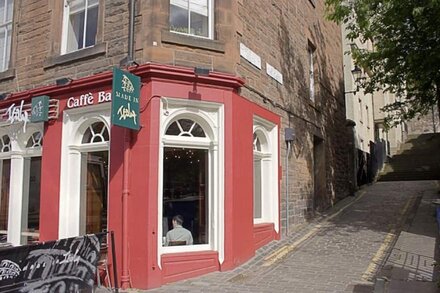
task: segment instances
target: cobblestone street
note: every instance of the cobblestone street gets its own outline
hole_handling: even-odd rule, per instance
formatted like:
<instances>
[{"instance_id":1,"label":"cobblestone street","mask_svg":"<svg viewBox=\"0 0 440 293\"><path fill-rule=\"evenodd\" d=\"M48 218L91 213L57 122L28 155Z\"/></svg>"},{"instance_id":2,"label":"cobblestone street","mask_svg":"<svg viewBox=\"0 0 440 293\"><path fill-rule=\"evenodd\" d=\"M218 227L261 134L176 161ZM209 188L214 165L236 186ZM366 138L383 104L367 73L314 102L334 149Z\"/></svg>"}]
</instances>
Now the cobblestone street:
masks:
<instances>
[{"instance_id":1,"label":"cobblestone street","mask_svg":"<svg viewBox=\"0 0 440 293\"><path fill-rule=\"evenodd\" d=\"M293 233L289 238L274 242L260 249L252 260L237 269L227 272L216 272L200 277L167 285L147 292L373 292L375 275L382 266L396 241L400 230L417 208L423 196L437 196L438 183L434 181L414 181L412 182L380 182L358 191L356 196L343 200L325 214ZM436 221L433 214L432 221Z\"/></svg>"}]
</instances>

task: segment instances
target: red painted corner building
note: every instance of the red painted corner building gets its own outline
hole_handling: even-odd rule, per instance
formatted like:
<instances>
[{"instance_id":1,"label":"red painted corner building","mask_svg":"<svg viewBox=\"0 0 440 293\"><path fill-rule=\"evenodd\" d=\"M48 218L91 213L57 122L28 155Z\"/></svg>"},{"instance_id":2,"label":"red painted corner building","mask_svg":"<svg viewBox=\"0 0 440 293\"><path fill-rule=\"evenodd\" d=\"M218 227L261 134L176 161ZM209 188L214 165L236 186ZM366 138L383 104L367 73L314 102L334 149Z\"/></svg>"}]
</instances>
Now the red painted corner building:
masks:
<instances>
[{"instance_id":1,"label":"red painted corner building","mask_svg":"<svg viewBox=\"0 0 440 293\"><path fill-rule=\"evenodd\" d=\"M108 230L114 231L118 278L123 285L128 284L135 288L153 288L162 284L214 271L231 269L250 259L257 248L280 237L280 186L279 139L280 117L240 96L239 91L244 82L235 76L212 72L202 76L187 68L152 64L145 64L128 70L141 78L139 123L141 128L137 131L111 125L112 71L70 81L63 85L43 87L16 93L0 103L1 126L1 198L0 227L7 240L16 245L76 236ZM178 216L183 220L182 227L191 233L192 242L175 245L166 236L173 228L173 217ZM32 122L32 98L46 96L49 110L47 122ZM114 262L109 255L108 264L111 272Z\"/></svg>"}]
</instances>

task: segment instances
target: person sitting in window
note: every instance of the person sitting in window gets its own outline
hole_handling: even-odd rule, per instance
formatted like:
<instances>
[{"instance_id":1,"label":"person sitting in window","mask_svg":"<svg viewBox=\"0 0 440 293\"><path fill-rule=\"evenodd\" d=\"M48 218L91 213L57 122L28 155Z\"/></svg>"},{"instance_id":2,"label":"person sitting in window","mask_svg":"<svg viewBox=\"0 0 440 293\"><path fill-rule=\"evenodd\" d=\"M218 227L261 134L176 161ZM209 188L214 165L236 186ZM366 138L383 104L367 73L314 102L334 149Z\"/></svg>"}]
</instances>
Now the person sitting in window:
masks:
<instances>
[{"instance_id":1,"label":"person sitting in window","mask_svg":"<svg viewBox=\"0 0 440 293\"><path fill-rule=\"evenodd\" d=\"M192 245L193 243L193 239L192 235L190 231L182 227L183 222L183 218L181 215L177 215L173 217L172 221L173 229L167 232L166 236L165 245L165 246L184 245Z\"/></svg>"}]
</instances>

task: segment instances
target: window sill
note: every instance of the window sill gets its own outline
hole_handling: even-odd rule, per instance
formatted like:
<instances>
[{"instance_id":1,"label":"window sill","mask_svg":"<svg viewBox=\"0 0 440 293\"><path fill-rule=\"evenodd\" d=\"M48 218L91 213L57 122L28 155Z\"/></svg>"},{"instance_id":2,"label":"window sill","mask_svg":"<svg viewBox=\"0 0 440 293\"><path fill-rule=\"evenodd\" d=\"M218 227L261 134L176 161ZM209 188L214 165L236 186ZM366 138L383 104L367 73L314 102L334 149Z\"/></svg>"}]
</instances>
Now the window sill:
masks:
<instances>
[{"instance_id":1,"label":"window sill","mask_svg":"<svg viewBox=\"0 0 440 293\"><path fill-rule=\"evenodd\" d=\"M107 43L99 43L97 45L69 53L67 54L50 56L45 60L44 69L48 69L60 65L62 65L82 60L91 58L96 56L105 54L107 50Z\"/></svg>"},{"instance_id":2,"label":"window sill","mask_svg":"<svg viewBox=\"0 0 440 293\"><path fill-rule=\"evenodd\" d=\"M11 69L8 69L2 72L0 72L0 80L6 80L15 78L15 69L13 68L9 68Z\"/></svg>"},{"instance_id":3,"label":"window sill","mask_svg":"<svg viewBox=\"0 0 440 293\"><path fill-rule=\"evenodd\" d=\"M225 46L222 42L215 40L208 39L195 37L192 36L175 33L169 31L163 30L161 34L161 39L162 43L182 45L194 48L198 48L216 52L223 53L225 52Z\"/></svg>"}]
</instances>

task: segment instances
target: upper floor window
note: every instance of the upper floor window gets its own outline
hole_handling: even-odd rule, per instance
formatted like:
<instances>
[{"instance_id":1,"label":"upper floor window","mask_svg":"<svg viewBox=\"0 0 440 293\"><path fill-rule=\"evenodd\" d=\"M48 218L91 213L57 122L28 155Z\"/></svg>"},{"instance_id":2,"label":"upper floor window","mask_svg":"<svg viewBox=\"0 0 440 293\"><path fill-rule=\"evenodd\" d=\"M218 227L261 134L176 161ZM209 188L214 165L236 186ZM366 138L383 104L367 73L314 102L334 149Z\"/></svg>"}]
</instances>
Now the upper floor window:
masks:
<instances>
[{"instance_id":1,"label":"upper floor window","mask_svg":"<svg viewBox=\"0 0 440 293\"><path fill-rule=\"evenodd\" d=\"M309 71L309 96L312 101L316 100L315 99L315 47L310 44L309 43L308 51Z\"/></svg>"},{"instance_id":2,"label":"upper floor window","mask_svg":"<svg viewBox=\"0 0 440 293\"><path fill-rule=\"evenodd\" d=\"M12 28L13 6L13 0L5 0L0 2L0 71L4 71L8 69L10 59L11 47Z\"/></svg>"},{"instance_id":3,"label":"upper floor window","mask_svg":"<svg viewBox=\"0 0 440 293\"><path fill-rule=\"evenodd\" d=\"M213 8L214 0L170 0L170 29L171 31L199 37L212 38L213 16Z\"/></svg>"},{"instance_id":4,"label":"upper floor window","mask_svg":"<svg viewBox=\"0 0 440 293\"><path fill-rule=\"evenodd\" d=\"M93 46L96 44L96 40L98 29L98 22L99 0L65 0L64 9L64 26L63 33L62 52L63 54L73 52L85 48Z\"/></svg>"}]
</instances>

